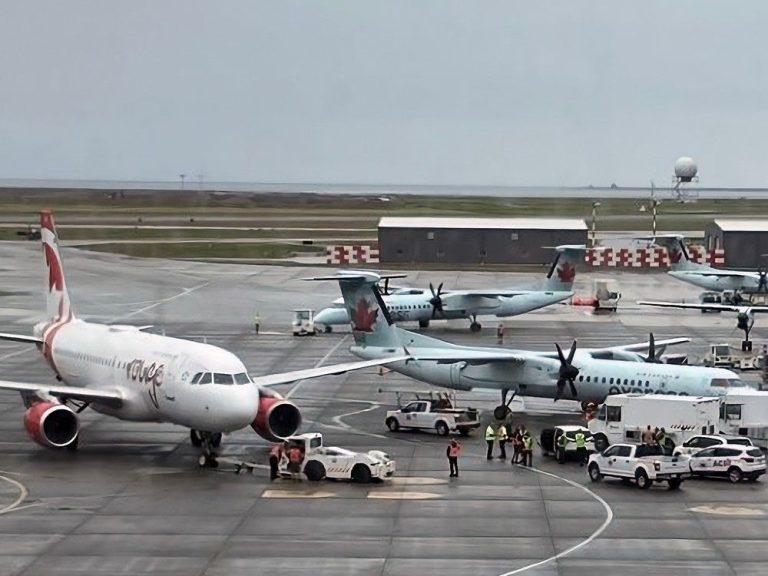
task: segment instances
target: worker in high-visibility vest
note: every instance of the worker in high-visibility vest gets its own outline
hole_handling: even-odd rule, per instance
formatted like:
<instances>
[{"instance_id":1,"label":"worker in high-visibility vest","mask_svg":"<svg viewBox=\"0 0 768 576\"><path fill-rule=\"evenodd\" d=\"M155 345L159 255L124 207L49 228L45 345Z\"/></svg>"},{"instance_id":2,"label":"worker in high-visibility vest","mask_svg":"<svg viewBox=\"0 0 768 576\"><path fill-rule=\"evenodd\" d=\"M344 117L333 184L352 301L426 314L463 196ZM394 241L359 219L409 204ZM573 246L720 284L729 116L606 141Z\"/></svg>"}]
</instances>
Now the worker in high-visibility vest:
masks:
<instances>
[{"instance_id":1,"label":"worker in high-visibility vest","mask_svg":"<svg viewBox=\"0 0 768 576\"><path fill-rule=\"evenodd\" d=\"M506 428L503 423L498 426L496 435L499 445L500 453L499 458L506 461L506 444L508 440L508 436Z\"/></svg>"},{"instance_id":2,"label":"worker in high-visibility vest","mask_svg":"<svg viewBox=\"0 0 768 576\"><path fill-rule=\"evenodd\" d=\"M447 447L446 454L449 462L450 472L450 477L459 477L458 459L461 453L461 445L457 439L452 439Z\"/></svg>"},{"instance_id":3,"label":"worker in high-visibility vest","mask_svg":"<svg viewBox=\"0 0 768 576\"><path fill-rule=\"evenodd\" d=\"M485 438L487 445L487 460L492 460L493 447L496 436L496 431L493 424L489 424L486 429L485 434Z\"/></svg>"},{"instance_id":4,"label":"worker in high-visibility vest","mask_svg":"<svg viewBox=\"0 0 768 576\"><path fill-rule=\"evenodd\" d=\"M527 465L528 467L532 467L533 443L533 437L527 429L523 437L523 465Z\"/></svg>"},{"instance_id":5,"label":"worker in high-visibility vest","mask_svg":"<svg viewBox=\"0 0 768 576\"><path fill-rule=\"evenodd\" d=\"M583 431L580 430L575 433L575 441L576 447L577 457L580 463L580 466L584 466L588 458L588 455L586 445L586 439L585 435Z\"/></svg>"},{"instance_id":6,"label":"worker in high-visibility vest","mask_svg":"<svg viewBox=\"0 0 768 576\"><path fill-rule=\"evenodd\" d=\"M565 455L568 443L568 439L565 433L561 433L557 440L557 451L556 455L559 463L563 463L565 460Z\"/></svg>"}]
</instances>

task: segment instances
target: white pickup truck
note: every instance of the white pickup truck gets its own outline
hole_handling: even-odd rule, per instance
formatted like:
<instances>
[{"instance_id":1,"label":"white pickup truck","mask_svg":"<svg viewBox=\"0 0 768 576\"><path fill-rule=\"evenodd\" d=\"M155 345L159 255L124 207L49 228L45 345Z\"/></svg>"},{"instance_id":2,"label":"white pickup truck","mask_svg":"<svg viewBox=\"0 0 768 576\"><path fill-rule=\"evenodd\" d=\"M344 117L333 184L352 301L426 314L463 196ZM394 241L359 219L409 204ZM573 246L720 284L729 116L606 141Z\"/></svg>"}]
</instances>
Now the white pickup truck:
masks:
<instances>
[{"instance_id":1,"label":"white pickup truck","mask_svg":"<svg viewBox=\"0 0 768 576\"><path fill-rule=\"evenodd\" d=\"M674 490L679 488L683 481L690 476L689 456L664 456L662 449L658 446L651 446L627 444L614 444L601 453L592 454L589 459L588 472L591 480L596 483L606 477L621 478L625 483L634 480L637 486L642 489L648 489L653 483L666 481L670 489Z\"/></svg>"},{"instance_id":2,"label":"white pickup truck","mask_svg":"<svg viewBox=\"0 0 768 576\"><path fill-rule=\"evenodd\" d=\"M438 435L445 436L451 433L458 433L462 435L468 435L472 429L478 428L481 424L476 409L470 408L462 409L454 407L447 398L439 398L430 400L415 400L396 410L387 411L385 423L390 431L395 432L403 428L412 429L426 429L436 431Z\"/></svg>"}]
</instances>

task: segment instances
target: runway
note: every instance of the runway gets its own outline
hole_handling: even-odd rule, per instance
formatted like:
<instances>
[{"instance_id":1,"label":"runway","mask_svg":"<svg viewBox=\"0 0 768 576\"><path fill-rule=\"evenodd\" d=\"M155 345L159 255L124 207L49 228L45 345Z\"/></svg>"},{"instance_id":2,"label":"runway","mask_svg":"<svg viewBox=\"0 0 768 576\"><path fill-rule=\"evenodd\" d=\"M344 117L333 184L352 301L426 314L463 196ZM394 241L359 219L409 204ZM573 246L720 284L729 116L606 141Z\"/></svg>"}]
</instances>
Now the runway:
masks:
<instances>
[{"instance_id":1,"label":"runway","mask_svg":"<svg viewBox=\"0 0 768 576\"><path fill-rule=\"evenodd\" d=\"M384 449L398 461L395 480L366 486L332 482L316 484L268 481L265 469L254 475L199 469L185 429L169 425L124 422L84 411L79 452L51 452L28 441L22 425L23 407L17 393L0 392L0 576L150 574L209 575L422 575L456 576L638 574L759 575L768 559L768 493L764 481L734 486L718 481L687 481L679 493L657 486L646 492L614 482L590 483L585 470L574 464L560 465L535 453L536 472L485 459L485 444L479 432L465 440L459 479L448 479L444 440L431 434L388 433L382 415L395 399L388 389L423 389L427 387L395 373L380 375L372 370L280 386L302 408L305 431L323 432L326 443L361 450ZM351 360L348 330L301 339L290 336L291 309L298 307L320 308L339 296L336 284L301 281L328 269L145 260L65 249L63 259L74 307L80 317L153 326L155 331L207 341L234 351L256 375ZM708 342L741 341L734 317L640 309L631 303L640 298L667 299L696 298L697 290L661 275L616 274L624 300L617 316L594 316L564 305L506 320L505 345L545 349L577 339L580 346L605 346L647 339L650 330L659 338L690 335L694 340L679 351L702 355ZM32 324L43 318L43 271L38 245L0 242L0 331L30 333ZM52 374L34 348L4 341L0 346L2 379L49 382ZM539 275L429 272L408 276L409 285L444 281L446 288L531 285ZM527 399L518 419L535 432L553 424L579 421L573 404ZM469 334L466 322L434 323L428 333L458 343L495 344L495 320L488 319L481 334ZM223 455L265 462L268 445L249 429L224 437ZM486 412L498 402L494 394L470 393L459 397ZM577 292L587 292L600 273L577 276ZM759 318L752 336L760 346L767 333ZM257 309L262 321L261 335L252 334L251 317Z\"/></svg>"}]
</instances>

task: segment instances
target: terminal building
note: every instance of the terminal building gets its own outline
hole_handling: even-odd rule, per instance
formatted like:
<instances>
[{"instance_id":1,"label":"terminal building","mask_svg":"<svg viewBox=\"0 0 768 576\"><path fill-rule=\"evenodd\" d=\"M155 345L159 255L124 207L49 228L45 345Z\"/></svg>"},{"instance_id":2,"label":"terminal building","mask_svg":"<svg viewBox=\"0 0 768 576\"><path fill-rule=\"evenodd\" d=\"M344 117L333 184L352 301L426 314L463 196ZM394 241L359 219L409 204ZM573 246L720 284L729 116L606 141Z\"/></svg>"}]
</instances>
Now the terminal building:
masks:
<instances>
[{"instance_id":1,"label":"terminal building","mask_svg":"<svg viewBox=\"0 0 768 576\"><path fill-rule=\"evenodd\" d=\"M564 244L587 244L587 225L580 219L530 218L492 218L414 217L382 217L378 224L379 256L381 263L439 263L462 264L545 264L552 262L553 252L552 247Z\"/></svg>"},{"instance_id":2,"label":"terminal building","mask_svg":"<svg viewBox=\"0 0 768 576\"><path fill-rule=\"evenodd\" d=\"M719 249L723 249L726 256L725 265L730 268L757 268L768 264L768 220L732 219L716 219L705 227L705 246L709 252Z\"/></svg>"}]
</instances>

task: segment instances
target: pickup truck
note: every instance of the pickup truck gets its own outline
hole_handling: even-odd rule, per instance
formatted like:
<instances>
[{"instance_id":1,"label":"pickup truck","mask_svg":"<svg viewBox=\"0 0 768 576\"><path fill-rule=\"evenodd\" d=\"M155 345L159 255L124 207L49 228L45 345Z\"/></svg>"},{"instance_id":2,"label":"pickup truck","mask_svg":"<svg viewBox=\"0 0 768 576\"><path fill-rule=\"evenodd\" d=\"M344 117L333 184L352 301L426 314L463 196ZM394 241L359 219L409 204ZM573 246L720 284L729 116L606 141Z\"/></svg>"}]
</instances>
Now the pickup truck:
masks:
<instances>
[{"instance_id":1,"label":"pickup truck","mask_svg":"<svg viewBox=\"0 0 768 576\"><path fill-rule=\"evenodd\" d=\"M470 431L481 426L477 410L472 408L461 409L453 407L451 403L444 398L429 400L415 400L396 410L388 411L384 422L391 432L396 432L402 428L435 430L439 436L446 436L450 433L458 433L462 435L468 435Z\"/></svg>"},{"instance_id":2,"label":"pickup truck","mask_svg":"<svg viewBox=\"0 0 768 576\"><path fill-rule=\"evenodd\" d=\"M664 456L661 447L629 444L614 444L601 453L592 454L589 459L588 468L590 479L594 482L598 482L605 477L612 477L619 478L628 483L633 479L639 488L648 489L653 483L667 481L670 490L678 489L684 480L690 476L689 456Z\"/></svg>"}]
</instances>

